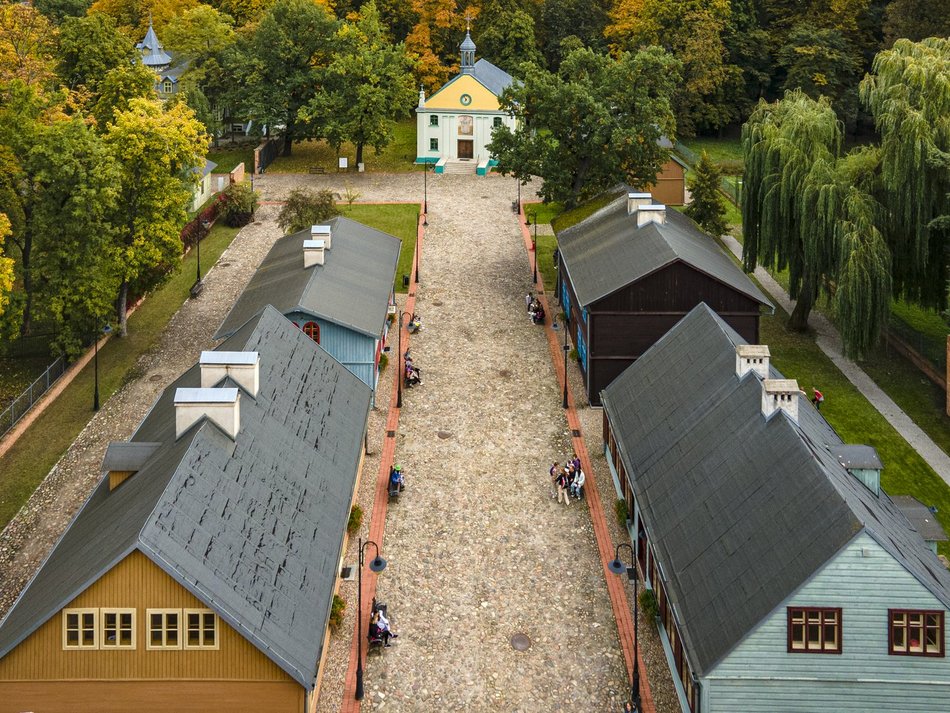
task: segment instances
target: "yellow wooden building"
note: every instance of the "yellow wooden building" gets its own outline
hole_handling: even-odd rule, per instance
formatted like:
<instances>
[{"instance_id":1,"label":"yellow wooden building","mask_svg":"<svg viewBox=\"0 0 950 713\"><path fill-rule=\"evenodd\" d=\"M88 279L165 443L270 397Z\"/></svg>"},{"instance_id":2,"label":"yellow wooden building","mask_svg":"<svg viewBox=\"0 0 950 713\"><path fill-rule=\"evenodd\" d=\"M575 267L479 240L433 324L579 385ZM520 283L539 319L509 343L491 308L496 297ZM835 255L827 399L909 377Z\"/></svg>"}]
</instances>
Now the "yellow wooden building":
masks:
<instances>
[{"instance_id":1,"label":"yellow wooden building","mask_svg":"<svg viewBox=\"0 0 950 713\"><path fill-rule=\"evenodd\" d=\"M424 90L420 90L419 104L417 108L417 163L433 163L437 174L468 163L470 172L474 172L477 166L481 175L495 163L486 147L495 128L504 124L514 131L517 125L516 120L500 107L499 96L514 81L509 74L484 59L475 60L476 45L468 32L460 46L461 60L460 73L427 99Z\"/></svg>"},{"instance_id":2,"label":"yellow wooden building","mask_svg":"<svg viewBox=\"0 0 950 713\"><path fill-rule=\"evenodd\" d=\"M371 390L270 306L164 390L130 441L110 444L103 462L103 478L0 625L0 713L138 713L166 711L205 713L311 712L316 708L332 600L337 588L347 522L358 484Z\"/></svg>"}]
</instances>

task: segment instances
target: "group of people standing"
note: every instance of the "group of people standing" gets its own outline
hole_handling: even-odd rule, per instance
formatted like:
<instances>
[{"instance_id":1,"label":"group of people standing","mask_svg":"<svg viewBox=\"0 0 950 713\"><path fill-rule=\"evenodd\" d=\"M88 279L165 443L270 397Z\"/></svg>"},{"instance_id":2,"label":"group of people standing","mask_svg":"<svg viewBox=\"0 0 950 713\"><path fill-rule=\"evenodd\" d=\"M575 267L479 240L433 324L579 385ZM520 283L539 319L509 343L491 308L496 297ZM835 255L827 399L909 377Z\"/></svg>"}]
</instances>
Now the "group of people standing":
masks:
<instances>
[{"instance_id":1,"label":"group of people standing","mask_svg":"<svg viewBox=\"0 0 950 713\"><path fill-rule=\"evenodd\" d=\"M581 467L580 459L575 453L562 467L559 462L555 461L549 470L552 486L551 497L557 499L558 503L570 504L570 498L580 499L582 495L582 490L586 481L586 476Z\"/></svg>"},{"instance_id":2,"label":"group of people standing","mask_svg":"<svg viewBox=\"0 0 950 713\"><path fill-rule=\"evenodd\" d=\"M534 324L543 324L545 317L545 311L539 300L530 293L526 293L525 299L528 315L531 320Z\"/></svg>"}]
</instances>

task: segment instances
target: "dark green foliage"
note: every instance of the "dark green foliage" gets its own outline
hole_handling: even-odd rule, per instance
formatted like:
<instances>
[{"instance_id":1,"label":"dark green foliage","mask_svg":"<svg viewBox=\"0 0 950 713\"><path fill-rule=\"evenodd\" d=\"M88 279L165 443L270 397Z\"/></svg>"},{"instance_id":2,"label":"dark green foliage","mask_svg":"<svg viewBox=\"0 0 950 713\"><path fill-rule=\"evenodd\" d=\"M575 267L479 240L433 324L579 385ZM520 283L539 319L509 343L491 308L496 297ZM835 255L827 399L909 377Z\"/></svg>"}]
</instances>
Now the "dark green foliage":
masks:
<instances>
[{"instance_id":1,"label":"dark green foliage","mask_svg":"<svg viewBox=\"0 0 950 713\"><path fill-rule=\"evenodd\" d=\"M343 622L347 605L344 599L338 595L334 594L329 620L329 625L331 632L336 633Z\"/></svg>"},{"instance_id":2,"label":"dark green foliage","mask_svg":"<svg viewBox=\"0 0 950 713\"><path fill-rule=\"evenodd\" d=\"M60 29L57 72L64 84L72 89L83 87L90 93L89 104L94 104L98 97L98 87L109 72L121 66L129 66L137 59L138 53L132 42L118 32L115 21L108 15L101 13L94 13L88 16L69 18L64 21Z\"/></svg>"},{"instance_id":3,"label":"dark green foliage","mask_svg":"<svg viewBox=\"0 0 950 713\"><path fill-rule=\"evenodd\" d=\"M627 523L629 516L628 506L626 500L622 498L618 498L615 502L615 512L618 524L624 529L627 527Z\"/></svg>"},{"instance_id":4,"label":"dark green foliage","mask_svg":"<svg viewBox=\"0 0 950 713\"><path fill-rule=\"evenodd\" d=\"M573 44L566 48L562 48L562 42L568 38L573 38L579 42L579 46L585 46L597 50L605 50L604 30L608 20L609 0L545 0L541 6L539 21L536 30L547 65L555 70L571 50L577 48Z\"/></svg>"},{"instance_id":5,"label":"dark green foliage","mask_svg":"<svg viewBox=\"0 0 950 713\"><path fill-rule=\"evenodd\" d=\"M887 45L891 46L897 39L905 38L915 42L931 37L950 37L950 4L945 0L892 0L887 6L883 30Z\"/></svg>"},{"instance_id":6,"label":"dark green foliage","mask_svg":"<svg viewBox=\"0 0 950 713\"><path fill-rule=\"evenodd\" d=\"M347 531L351 536L356 534L361 526L364 514L362 509L358 504L354 504L351 509L351 510L347 525Z\"/></svg>"},{"instance_id":7,"label":"dark green foliage","mask_svg":"<svg viewBox=\"0 0 950 713\"><path fill-rule=\"evenodd\" d=\"M571 51L556 74L532 65L524 65L524 83L507 88L501 100L503 108L519 118L519 129L514 133L505 125L495 130L489 149L498 159L498 171L521 178L534 173L544 179L540 192L546 201L560 201L570 207L583 197L593 195L617 183L651 184L668 154L658 145L661 135L672 135L675 125L670 101L678 78L679 64L659 47L652 47L635 54L622 53L617 60L584 48Z\"/></svg>"},{"instance_id":8,"label":"dark green foliage","mask_svg":"<svg viewBox=\"0 0 950 713\"><path fill-rule=\"evenodd\" d=\"M659 615L659 610L657 601L654 590L645 588L640 593L638 599L640 607L644 614L649 619L654 619Z\"/></svg>"},{"instance_id":9,"label":"dark green foliage","mask_svg":"<svg viewBox=\"0 0 950 713\"><path fill-rule=\"evenodd\" d=\"M294 189L290 193L278 216L277 223L286 233L298 232L312 225L324 223L331 218L340 214L332 191L325 189L318 192L314 192L307 189Z\"/></svg>"},{"instance_id":10,"label":"dark green foliage","mask_svg":"<svg viewBox=\"0 0 950 713\"><path fill-rule=\"evenodd\" d=\"M721 171L709 158L707 153L703 151L701 158L689 180L692 202L685 208L685 213L698 224L705 231L711 235L718 237L726 232L725 213L725 208L719 188L721 177Z\"/></svg>"},{"instance_id":11,"label":"dark green foliage","mask_svg":"<svg viewBox=\"0 0 950 713\"><path fill-rule=\"evenodd\" d=\"M478 25L478 49L481 56L489 58L492 63L510 73L518 76L518 67L525 62L531 62L539 65L544 61L537 44L534 19L523 7L511 0L488 0L483 4Z\"/></svg>"},{"instance_id":12,"label":"dark green foliage","mask_svg":"<svg viewBox=\"0 0 950 713\"><path fill-rule=\"evenodd\" d=\"M223 203L220 214L226 225L233 227L242 227L248 224L253 217L259 202L259 194L253 190L248 181L240 183L233 183L223 192Z\"/></svg>"},{"instance_id":13,"label":"dark green foliage","mask_svg":"<svg viewBox=\"0 0 950 713\"><path fill-rule=\"evenodd\" d=\"M68 18L84 16L92 3L92 0L36 0L32 3L36 9L55 23L59 24Z\"/></svg>"}]
</instances>

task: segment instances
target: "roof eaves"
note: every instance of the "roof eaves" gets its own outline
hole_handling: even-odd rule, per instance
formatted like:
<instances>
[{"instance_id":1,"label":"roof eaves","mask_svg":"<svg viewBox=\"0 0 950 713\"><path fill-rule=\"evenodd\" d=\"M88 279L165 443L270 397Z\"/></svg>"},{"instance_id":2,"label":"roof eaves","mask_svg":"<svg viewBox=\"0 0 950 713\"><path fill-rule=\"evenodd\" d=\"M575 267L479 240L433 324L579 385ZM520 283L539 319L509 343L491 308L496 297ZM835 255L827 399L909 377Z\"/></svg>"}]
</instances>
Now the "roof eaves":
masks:
<instances>
[{"instance_id":1,"label":"roof eaves","mask_svg":"<svg viewBox=\"0 0 950 713\"><path fill-rule=\"evenodd\" d=\"M926 581L917 574L912 568L904 566L900 558L892 551L892 547L887 544L874 530L866 526L864 528L872 539L902 565L903 569L911 575L948 609L950 609L950 592L934 587L932 583Z\"/></svg>"}]
</instances>

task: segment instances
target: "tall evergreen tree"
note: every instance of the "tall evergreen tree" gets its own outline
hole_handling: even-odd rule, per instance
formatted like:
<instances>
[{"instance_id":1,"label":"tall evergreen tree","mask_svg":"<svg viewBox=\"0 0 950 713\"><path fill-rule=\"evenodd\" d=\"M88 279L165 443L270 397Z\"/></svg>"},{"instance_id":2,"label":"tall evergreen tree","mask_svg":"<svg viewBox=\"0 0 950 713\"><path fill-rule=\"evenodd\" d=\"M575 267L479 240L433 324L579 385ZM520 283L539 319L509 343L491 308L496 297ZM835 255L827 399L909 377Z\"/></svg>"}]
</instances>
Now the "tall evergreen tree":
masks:
<instances>
[{"instance_id":1,"label":"tall evergreen tree","mask_svg":"<svg viewBox=\"0 0 950 713\"><path fill-rule=\"evenodd\" d=\"M686 214L708 233L716 237L720 236L726 232L725 209L719 187L721 176L721 171L709 158L707 152L703 151L701 158L689 180L689 185L692 200L685 210Z\"/></svg>"}]
</instances>

